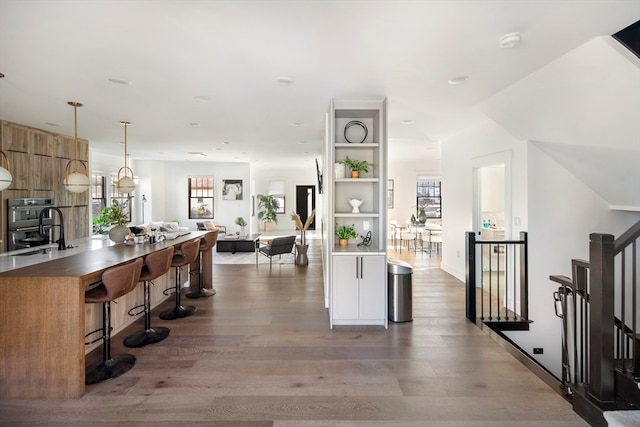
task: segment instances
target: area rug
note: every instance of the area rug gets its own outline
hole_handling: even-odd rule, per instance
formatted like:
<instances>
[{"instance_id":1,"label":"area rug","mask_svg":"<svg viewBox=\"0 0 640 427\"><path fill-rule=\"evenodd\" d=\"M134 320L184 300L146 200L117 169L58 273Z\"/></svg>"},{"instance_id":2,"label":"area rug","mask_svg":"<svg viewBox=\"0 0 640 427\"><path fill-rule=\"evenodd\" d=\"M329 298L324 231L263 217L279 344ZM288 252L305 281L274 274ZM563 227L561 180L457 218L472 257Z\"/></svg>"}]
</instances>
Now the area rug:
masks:
<instances>
[{"instance_id":1,"label":"area rug","mask_svg":"<svg viewBox=\"0 0 640 427\"><path fill-rule=\"evenodd\" d=\"M230 252L216 252L214 248L213 255L213 260L214 264L251 264L255 265L256 261L256 254L252 252L237 252L233 254ZM273 264L294 264L295 257L292 253L280 256L275 256L272 261ZM258 254L258 264L269 264L269 259L265 256Z\"/></svg>"}]
</instances>

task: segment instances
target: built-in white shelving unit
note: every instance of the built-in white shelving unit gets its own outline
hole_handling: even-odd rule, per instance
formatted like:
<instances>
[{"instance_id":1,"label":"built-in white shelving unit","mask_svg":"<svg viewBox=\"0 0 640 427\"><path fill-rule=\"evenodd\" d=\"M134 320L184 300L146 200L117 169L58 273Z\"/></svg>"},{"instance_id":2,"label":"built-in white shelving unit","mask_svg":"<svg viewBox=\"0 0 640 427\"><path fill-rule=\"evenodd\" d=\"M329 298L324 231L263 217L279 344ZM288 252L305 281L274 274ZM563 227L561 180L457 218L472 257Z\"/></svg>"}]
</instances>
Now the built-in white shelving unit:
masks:
<instances>
[{"instance_id":1,"label":"built-in white shelving unit","mask_svg":"<svg viewBox=\"0 0 640 427\"><path fill-rule=\"evenodd\" d=\"M386 191L387 140L386 125L386 99L351 101L332 100L327 125L327 137L325 143L325 180L327 192L326 203L327 232L325 246L327 266L325 277L331 326L338 325L379 325L387 327ZM364 160L375 165L358 178L350 178L348 167L344 176L336 174L334 165L347 157L354 160ZM342 225L353 225L361 238L351 239L348 246L339 246L334 227ZM364 201L358 213L353 213L348 200L355 199ZM358 122L353 139L345 130L353 120ZM361 244L370 230L370 242L368 246Z\"/></svg>"}]
</instances>

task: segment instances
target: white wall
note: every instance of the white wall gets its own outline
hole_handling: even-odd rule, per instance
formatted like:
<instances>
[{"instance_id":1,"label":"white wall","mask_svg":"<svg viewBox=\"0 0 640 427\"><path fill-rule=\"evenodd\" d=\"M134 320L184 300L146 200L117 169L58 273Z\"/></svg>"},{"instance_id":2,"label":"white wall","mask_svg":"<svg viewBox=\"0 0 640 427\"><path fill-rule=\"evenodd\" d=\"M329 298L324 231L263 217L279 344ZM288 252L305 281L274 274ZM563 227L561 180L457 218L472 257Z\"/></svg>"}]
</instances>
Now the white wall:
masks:
<instances>
[{"instance_id":1,"label":"white wall","mask_svg":"<svg viewBox=\"0 0 640 427\"><path fill-rule=\"evenodd\" d=\"M532 143L528 146L529 196L529 207L528 211L529 225L529 280L531 329L527 332L511 332L505 333L531 355L533 347L544 347L544 354L533 356L557 376L561 376L561 320L555 316L552 298L552 293L558 289L558 284L549 281L549 275L560 274L571 276L571 258L589 259L589 234L595 232L612 234L618 236L640 219L640 213L614 211L609 209L609 204L591 189L546 154L536 145Z\"/></svg>"},{"instance_id":2,"label":"white wall","mask_svg":"<svg viewBox=\"0 0 640 427\"><path fill-rule=\"evenodd\" d=\"M464 280L465 231L479 231L472 229L473 203L473 168L482 163L482 159L488 157L506 157L510 158L511 216L519 218L520 225L511 224L513 219L505 217L505 227L516 237L520 231L527 231L527 184L526 144L516 139L494 123L488 120L483 124L442 143L442 201L443 221L442 268L460 280ZM509 209L505 206L505 214ZM510 178L505 176L506 181Z\"/></svg>"},{"instance_id":3,"label":"white wall","mask_svg":"<svg viewBox=\"0 0 640 427\"><path fill-rule=\"evenodd\" d=\"M482 125L443 143L443 254L442 269L464 281L464 232L472 231L473 167L482 157L508 152L511 159L511 215L504 220L512 227L512 236L517 236L520 231L527 231L529 240L529 314L532 321L530 332L513 331L505 333L533 357L533 347L544 347L544 354L534 357L555 375L560 376L561 352L560 319L555 316L552 295L558 286L549 281L549 276L555 274L570 274L571 258L588 258L588 233L601 232L618 235L640 219L640 213L612 211L603 199L539 149L535 144L517 140L493 122L487 121ZM512 220L517 217L522 225L516 226Z\"/></svg>"},{"instance_id":4,"label":"white wall","mask_svg":"<svg viewBox=\"0 0 640 427\"><path fill-rule=\"evenodd\" d=\"M198 162L174 161L167 161L161 162L155 161L150 164L151 169L159 168L151 173L152 200L150 198L151 220L156 221L178 221L180 225L196 230L196 223L203 220L189 219L188 188L188 178L198 176L212 176L214 180L214 205L213 209L214 217L212 221L217 224L226 226L228 233L240 231L240 227L235 224L235 219L241 215L249 224L251 201L249 192L250 184L250 168L248 163ZM227 179L238 180L243 180L243 200L222 200L222 181Z\"/></svg>"},{"instance_id":5,"label":"white wall","mask_svg":"<svg viewBox=\"0 0 640 427\"><path fill-rule=\"evenodd\" d=\"M294 165L290 168L286 169L255 165L251 167L252 183L252 195L256 196L255 216L251 217L251 225L253 230L263 230L263 223L258 221L257 217L258 209L258 204L257 195L261 194L263 195L267 194L268 186L270 181L285 181L285 214L278 215L278 221L273 228L274 230L285 230L290 231L295 229L295 225L291 218L291 214L296 208L296 185L303 185L316 186L316 229L319 230L322 217L323 195L318 194L316 168L315 163L310 162L308 165L298 166Z\"/></svg>"}]
</instances>

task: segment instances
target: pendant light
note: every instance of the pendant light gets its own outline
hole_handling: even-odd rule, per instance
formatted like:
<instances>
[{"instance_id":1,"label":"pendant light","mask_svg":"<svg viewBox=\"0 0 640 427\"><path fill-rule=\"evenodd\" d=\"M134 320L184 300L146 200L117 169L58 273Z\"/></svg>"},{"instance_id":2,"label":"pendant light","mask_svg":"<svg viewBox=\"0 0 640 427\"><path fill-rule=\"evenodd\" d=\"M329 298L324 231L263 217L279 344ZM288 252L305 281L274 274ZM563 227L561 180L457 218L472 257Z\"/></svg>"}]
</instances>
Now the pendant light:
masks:
<instances>
[{"instance_id":1,"label":"pendant light","mask_svg":"<svg viewBox=\"0 0 640 427\"><path fill-rule=\"evenodd\" d=\"M1 166L0 167L0 191L4 190L9 187L12 183L13 179L10 170L10 163L8 158L4 152L0 150L0 154L2 158L0 158L0 165L1 165L1 161L3 157L7 167L5 168Z\"/></svg>"},{"instance_id":2,"label":"pendant light","mask_svg":"<svg viewBox=\"0 0 640 427\"><path fill-rule=\"evenodd\" d=\"M64 186L69 192L76 193L81 193L87 191L90 186L90 178L89 180L86 164L78 159L78 147L77 124L77 108L82 106L83 104L71 101L67 103L73 107L74 107L74 130L75 152L75 158L67 163L65 170L65 175ZM79 172L78 165L81 165L84 169L84 173ZM70 173L71 169L71 165L74 165L74 172Z\"/></svg>"},{"instance_id":3,"label":"pendant light","mask_svg":"<svg viewBox=\"0 0 640 427\"><path fill-rule=\"evenodd\" d=\"M4 190L9 187L12 183L13 179L10 170L10 164L9 160L4 151L0 150L0 154L2 157L0 157L0 191ZM6 161L7 168L2 167L2 158ZM3 73L0 73L0 79L5 77Z\"/></svg>"},{"instance_id":4,"label":"pendant light","mask_svg":"<svg viewBox=\"0 0 640 427\"><path fill-rule=\"evenodd\" d=\"M117 180L117 188L120 193L130 193L134 190L136 186L133 179L134 175L133 171L127 165L127 128L131 122L121 121L121 125L123 125L125 130L124 135L124 143L125 149L124 162L124 166L119 170ZM131 176L128 176L127 171L130 172ZM123 174L121 178L121 173Z\"/></svg>"}]
</instances>

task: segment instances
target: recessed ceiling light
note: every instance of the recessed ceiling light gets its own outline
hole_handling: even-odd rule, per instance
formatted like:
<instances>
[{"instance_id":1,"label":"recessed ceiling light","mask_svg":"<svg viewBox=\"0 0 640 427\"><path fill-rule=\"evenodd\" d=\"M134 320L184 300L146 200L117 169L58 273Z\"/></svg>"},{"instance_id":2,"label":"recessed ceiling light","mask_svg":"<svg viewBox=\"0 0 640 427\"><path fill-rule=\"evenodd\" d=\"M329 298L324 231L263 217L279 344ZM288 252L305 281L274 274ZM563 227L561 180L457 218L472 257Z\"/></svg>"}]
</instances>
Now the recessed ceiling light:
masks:
<instances>
[{"instance_id":1,"label":"recessed ceiling light","mask_svg":"<svg viewBox=\"0 0 640 427\"><path fill-rule=\"evenodd\" d=\"M308 142L304 141L299 141L299 144L305 144Z\"/></svg>"},{"instance_id":2,"label":"recessed ceiling light","mask_svg":"<svg viewBox=\"0 0 640 427\"><path fill-rule=\"evenodd\" d=\"M46 122L47 125L54 127L60 127L61 125L62 124L51 122Z\"/></svg>"},{"instance_id":3,"label":"recessed ceiling light","mask_svg":"<svg viewBox=\"0 0 640 427\"><path fill-rule=\"evenodd\" d=\"M208 157L206 156L208 155L202 152L188 152L188 154L196 155L204 157Z\"/></svg>"},{"instance_id":4,"label":"recessed ceiling light","mask_svg":"<svg viewBox=\"0 0 640 427\"><path fill-rule=\"evenodd\" d=\"M512 48L518 45L521 39L520 34L517 32L511 32L500 37L499 42L499 46L502 48Z\"/></svg>"},{"instance_id":5,"label":"recessed ceiling light","mask_svg":"<svg viewBox=\"0 0 640 427\"><path fill-rule=\"evenodd\" d=\"M403 119L401 123L405 125L409 125L414 123L414 120L408 119L404 120Z\"/></svg>"},{"instance_id":6,"label":"recessed ceiling light","mask_svg":"<svg viewBox=\"0 0 640 427\"><path fill-rule=\"evenodd\" d=\"M461 75L461 76L454 77L449 80L448 79L448 84L452 85L456 85L461 84L465 82L469 79L469 77L465 75Z\"/></svg>"},{"instance_id":7,"label":"recessed ceiling light","mask_svg":"<svg viewBox=\"0 0 640 427\"><path fill-rule=\"evenodd\" d=\"M289 86L293 84L293 79L289 77L281 77L277 78L277 84L281 86Z\"/></svg>"},{"instance_id":8,"label":"recessed ceiling light","mask_svg":"<svg viewBox=\"0 0 640 427\"><path fill-rule=\"evenodd\" d=\"M218 147L216 147L215 150L217 151L221 151L222 149Z\"/></svg>"},{"instance_id":9,"label":"recessed ceiling light","mask_svg":"<svg viewBox=\"0 0 640 427\"><path fill-rule=\"evenodd\" d=\"M187 124L191 127L199 127L200 125L199 123L195 122L190 122Z\"/></svg>"},{"instance_id":10,"label":"recessed ceiling light","mask_svg":"<svg viewBox=\"0 0 640 427\"><path fill-rule=\"evenodd\" d=\"M302 125L302 123L300 122L293 122L292 121L291 126L297 127Z\"/></svg>"},{"instance_id":11,"label":"recessed ceiling light","mask_svg":"<svg viewBox=\"0 0 640 427\"><path fill-rule=\"evenodd\" d=\"M208 96L195 96L194 99L200 102L201 102L205 103L210 102L211 98Z\"/></svg>"},{"instance_id":12,"label":"recessed ceiling light","mask_svg":"<svg viewBox=\"0 0 640 427\"><path fill-rule=\"evenodd\" d=\"M228 145L231 143L227 141L226 141L222 143L224 143L224 144Z\"/></svg>"},{"instance_id":13,"label":"recessed ceiling light","mask_svg":"<svg viewBox=\"0 0 640 427\"><path fill-rule=\"evenodd\" d=\"M109 78L108 80L113 83L116 84L124 85L128 85L131 83L127 80L122 78Z\"/></svg>"}]
</instances>

